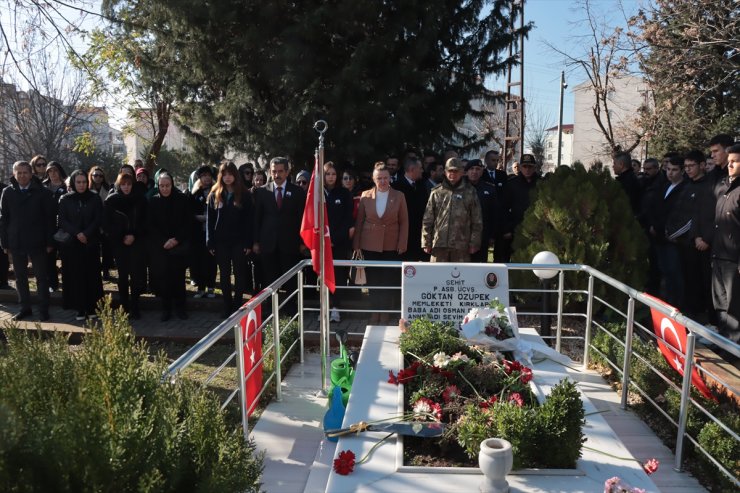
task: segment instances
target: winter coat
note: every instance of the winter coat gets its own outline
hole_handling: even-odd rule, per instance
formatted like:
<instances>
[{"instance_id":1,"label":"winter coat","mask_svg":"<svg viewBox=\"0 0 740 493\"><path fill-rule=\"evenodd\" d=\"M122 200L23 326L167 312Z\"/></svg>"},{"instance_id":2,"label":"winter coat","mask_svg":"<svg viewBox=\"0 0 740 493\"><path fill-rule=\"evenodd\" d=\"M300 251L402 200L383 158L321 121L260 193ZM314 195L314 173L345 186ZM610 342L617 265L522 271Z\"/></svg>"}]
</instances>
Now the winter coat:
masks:
<instances>
[{"instance_id":1,"label":"winter coat","mask_svg":"<svg viewBox=\"0 0 740 493\"><path fill-rule=\"evenodd\" d=\"M730 182L726 177L716 189L719 193L715 210L715 232L712 245L712 258L734 262L740 267L740 225L740 179L735 179Z\"/></svg>"},{"instance_id":2,"label":"winter coat","mask_svg":"<svg viewBox=\"0 0 740 493\"><path fill-rule=\"evenodd\" d=\"M630 167L616 177L616 180L619 182L627 196L634 215L637 216L640 214L641 208L642 188L639 181L632 168Z\"/></svg>"},{"instance_id":3,"label":"winter coat","mask_svg":"<svg viewBox=\"0 0 740 493\"><path fill-rule=\"evenodd\" d=\"M690 235L692 242L697 238L702 238L703 241L711 245L713 241L714 233L714 219L716 200L713 191L712 184L706 175L694 181L689 181L686 191L688 198L691 202L691 207L693 211L692 224Z\"/></svg>"},{"instance_id":4,"label":"winter coat","mask_svg":"<svg viewBox=\"0 0 740 493\"><path fill-rule=\"evenodd\" d=\"M683 191L687 184L685 179L673 188L669 195L665 197L666 192L671 183L667 182L651 196L651 202L647 210L647 216L646 218L648 231L652 230L651 236L659 243L665 243L669 241L675 241L683 235L688 233L690 226L691 214L677 209L680 202ZM686 222L689 222L688 227Z\"/></svg>"},{"instance_id":5,"label":"winter coat","mask_svg":"<svg viewBox=\"0 0 740 493\"><path fill-rule=\"evenodd\" d=\"M54 246L53 236L56 230L55 204L51 192L41 185L40 181L32 179L26 192L22 192L15 178L10 178L10 185L4 188L0 200L0 247L11 250L30 251Z\"/></svg>"},{"instance_id":6,"label":"winter coat","mask_svg":"<svg viewBox=\"0 0 740 493\"><path fill-rule=\"evenodd\" d=\"M333 189L325 189L327 213L330 230L331 241L333 245L345 248L349 248L351 244L349 236L349 231L354 225L353 214L354 202L350 190L336 185Z\"/></svg>"},{"instance_id":7,"label":"winter coat","mask_svg":"<svg viewBox=\"0 0 740 493\"><path fill-rule=\"evenodd\" d=\"M167 254L172 255L184 255L188 252L191 228L189 210L186 197L180 192L173 188L169 197L163 197L158 193L152 197L148 204L146 215L146 235L152 257L152 264L158 256ZM166 251L163 246L171 238L176 238L178 246Z\"/></svg>"},{"instance_id":8,"label":"winter coat","mask_svg":"<svg viewBox=\"0 0 740 493\"><path fill-rule=\"evenodd\" d=\"M253 210L251 197L245 190L242 195L241 204L235 205L233 195L227 198L227 194L225 190L222 196L223 202L216 204L214 194L208 198L208 204L206 224L206 243L209 249L215 249L217 245L222 246L240 246L245 249L251 249L253 244Z\"/></svg>"},{"instance_id":9,"label":"winter coat","mask_svg":"<svg viewBox=\"0 0 740 493\"><path fill-rule=\"evenodd\" d=\"M442 183L433 189L428 200L422 223L422 248L447 248L466 251L479 248L481 244L482 234L482 215L476 189L462 178L454 188L446 178Z\"/></svg>"},{"instance_id":10,"label":"winter coat","mask_svg":"<svg viewBox=\"0 0 740 493\"><path fill-rule=\"evenodd\" d=\"M143 242L146 232L146 211L147 203L143 195L135 194L133 190L127 195L116 189L113 193L109 194L104 203L104 211L103 228L106 235L114 246L122 246L124 236L133 235L136 243Z\"/></svg>"},{"instance_id":11,"label":"winter coat","mask_svg":"<svg viewBox=\"0 0 740 493\"><path fill-rule=\"evenodd\" d=\"M87 248L91 248L97 246L100 241L100 227L102 223L103 210L103 206L98 196L87 189L84 193L69 192L60 198L58 209L58 226L72 236L72 244L81 244L76 237L78 233L83 233L87 239Z\"/></svg>"},{"instance_id":12,"label":"winter coat","mask_svg":"<svg viewBox=\"0 0 740 493\"><path fill-rule=\"evenodd\" d=\"M507 182L506 189L508 208L508 224L504 232L507 233L513 233L516 227L523 221L524 215L530 204L532 197L531 193L536 187L538 183L541 179L539 175L534 174L529 182L524 176L520 174L513 177Z\"/></svg>"}]
</instances>

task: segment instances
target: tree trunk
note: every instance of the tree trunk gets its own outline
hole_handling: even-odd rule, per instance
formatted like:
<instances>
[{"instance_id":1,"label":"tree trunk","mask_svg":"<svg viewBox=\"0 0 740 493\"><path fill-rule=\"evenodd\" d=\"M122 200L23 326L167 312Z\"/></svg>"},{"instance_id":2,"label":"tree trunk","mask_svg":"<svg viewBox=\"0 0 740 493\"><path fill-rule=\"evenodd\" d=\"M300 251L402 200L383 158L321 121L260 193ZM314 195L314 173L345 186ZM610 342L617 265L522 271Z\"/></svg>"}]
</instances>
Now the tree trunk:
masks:
<instances>
[{"instance_id":1,"label":"tree trunk","mask_svg":"<svg viewBox=\"0 0 740 493\"><path fill-rule=\"evenodd\" d=\"M149 171L150 176L154 176L155 161L159 153L168 130L171 110L171 103L167 101L163 101L159 100L156 104L157 127L155 135L149 150L145 164L145 168Z\"/></svg>"}]
</instances>

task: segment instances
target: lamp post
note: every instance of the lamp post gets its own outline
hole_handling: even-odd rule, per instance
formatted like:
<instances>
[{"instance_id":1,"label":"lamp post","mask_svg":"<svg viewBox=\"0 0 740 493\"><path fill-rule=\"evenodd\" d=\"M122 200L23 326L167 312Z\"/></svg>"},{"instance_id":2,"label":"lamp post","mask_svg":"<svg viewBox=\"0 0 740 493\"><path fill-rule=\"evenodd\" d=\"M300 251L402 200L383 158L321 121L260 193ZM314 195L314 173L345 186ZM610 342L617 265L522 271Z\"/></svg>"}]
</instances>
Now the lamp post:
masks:
<instances>
[{"instance_id":1,"label":"lamp post","mask_svg":"<svg viewBox=\"0 0 740 493\"><path fill-rule=\"evenodd\" d=\"M562 137L563 115L564 95L564 91L567 87L567 83L565 82L564 71L561 71L560 89L559 112L558 134L557 157L557 164L558 168L561 164L562 154Z\"/></svg>"},{"instance_id":2,"label":"lamp post","mask_svg":"<svg viewBox=\"0 0 740 493\"><path fill-rule=\"evenodd\" d=\"M550 285L550 280L558 274L558 270L552 269L533 269L533 273L540 279L540 286L542 290L542 310L540 336L544 338L551 336L551 316L549 315L550 307L550 295L549 291ZM560 263L559 259L554 253L547 251L542 251L535 255L531 263L535 265L555 265ZM548 345L552 346L550 339L545 339Z\"/></svg>"}]
</instances>

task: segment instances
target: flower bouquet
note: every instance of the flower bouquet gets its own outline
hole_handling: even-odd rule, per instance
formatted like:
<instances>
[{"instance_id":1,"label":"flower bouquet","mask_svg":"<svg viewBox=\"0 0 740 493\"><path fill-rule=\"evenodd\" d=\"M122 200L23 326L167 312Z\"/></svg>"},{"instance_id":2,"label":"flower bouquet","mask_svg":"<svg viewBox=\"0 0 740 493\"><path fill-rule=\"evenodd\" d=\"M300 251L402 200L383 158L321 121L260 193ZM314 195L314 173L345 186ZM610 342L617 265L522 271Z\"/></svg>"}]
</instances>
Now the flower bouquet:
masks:
<instances>
[{"instance_id":1,"label":"flower bouquet","mask_svg":"<svg viewBox=\"0 0 740 493\"><path fill-rule=\"evenodd\" d=\"M489 307L472 309L465 317L460 327L462 337L471 343L487 346L497 351L512 353L514 358L531 366L533 357L537 355L564 364L569 364L571 359L542 344L528 342L520 339L515 307L506 307L496 298L490 302Z\"/></svg>"}]
</instances>

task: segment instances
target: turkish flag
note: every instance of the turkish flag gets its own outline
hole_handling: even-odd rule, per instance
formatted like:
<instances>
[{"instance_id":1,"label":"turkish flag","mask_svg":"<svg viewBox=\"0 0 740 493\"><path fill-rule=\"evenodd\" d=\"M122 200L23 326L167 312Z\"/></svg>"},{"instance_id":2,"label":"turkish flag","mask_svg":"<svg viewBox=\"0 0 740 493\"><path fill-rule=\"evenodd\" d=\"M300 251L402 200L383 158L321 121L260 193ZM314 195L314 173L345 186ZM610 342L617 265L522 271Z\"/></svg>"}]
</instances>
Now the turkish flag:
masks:
<instances>
[{"instance_id":1,"label":"turkish flag","mask_svg":"<svg viewBox=\"0 0 740 493\"><path fill-rule=\"evenodd\" d=\"M317 180L323 179L323 173L319 169L317 159L313 172L309 186L301 226L300 234L306 247L310 249L311 253L313 269L316 274L320 276L320 263L319 254L320 244L319 219L318 214L320 209L319 204L319 195L314 192L318 189ZM324 227L325 231L323 236L324 240L324 281L331 293L335 293L335 277L328 217L325 203L323 207L324 221Z\"/></svg>"},{"instance_id":2,"label":"turkish flag","mask_svg":"<svg viewBox=\"0 0 740 493\"><path fill-rule=\"evenodd\" d=\"M674 320L655 309L651 307L651 314L653 325L653 329L657 337L657 342L660 350L666 360L670 366L683 375L685 358L685 349L687 345L687 337L686 328ZM716 399L705 384L694 365L692 371L691 380L695 387L707 398L716 401ZM678 310L658 298L645 294L652 299L662 304L668 308L676 311Z\"/></svg>"},{"instance_id":3,"label":"turkish flag","mask_svg":"<svg viewBox=\"0 0 740 493\"><path fill-rule=\"evenodd\" d=\"M261 306L259 306L247 313L247 315L240 320L241 328L242 347L244 367L244 385L245 405L249 417L258 403L257 397L262 387L263 378L262 371L262 335L261 330L258 330L261 324Z\"/></svg>"}]
</instances>

